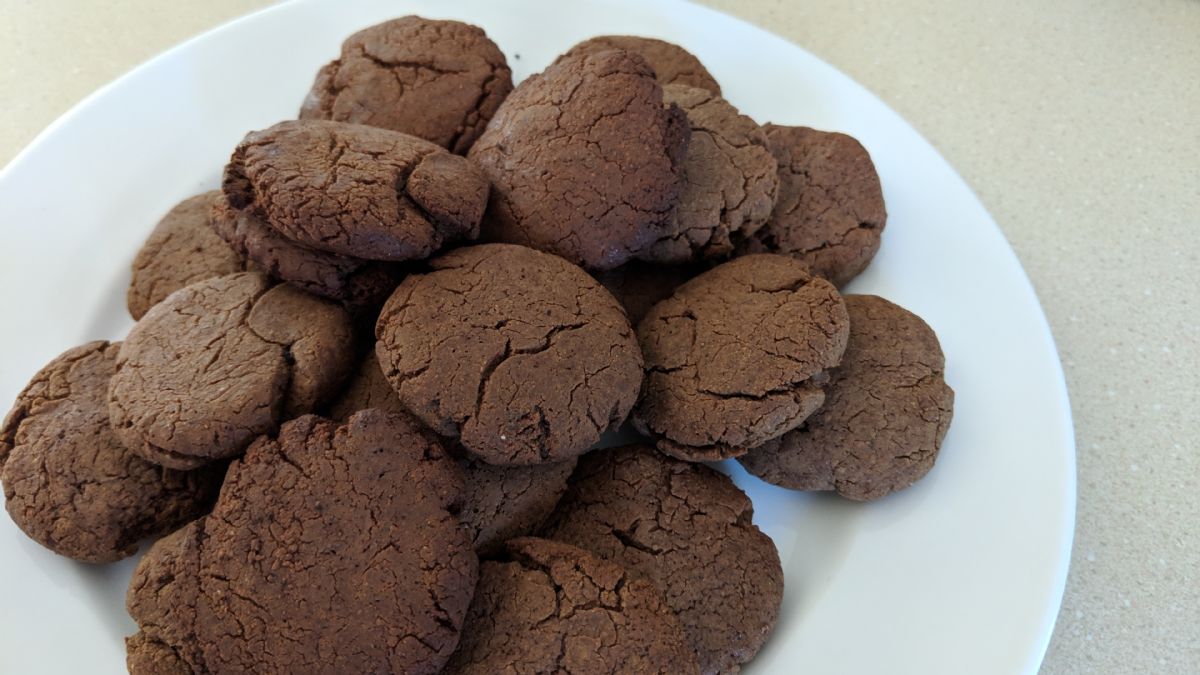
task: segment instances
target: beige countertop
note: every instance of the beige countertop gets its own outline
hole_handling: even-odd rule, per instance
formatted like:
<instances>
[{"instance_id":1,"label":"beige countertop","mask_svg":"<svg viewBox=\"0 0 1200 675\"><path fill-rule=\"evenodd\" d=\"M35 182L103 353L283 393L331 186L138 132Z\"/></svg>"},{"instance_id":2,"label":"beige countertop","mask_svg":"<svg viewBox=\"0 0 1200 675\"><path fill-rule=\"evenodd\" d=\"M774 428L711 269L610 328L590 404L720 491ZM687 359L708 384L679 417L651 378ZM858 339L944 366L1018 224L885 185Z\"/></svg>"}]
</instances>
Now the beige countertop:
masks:
<instances>
[{"instance_id":1,"label":"beige countertop","mask_svg":"<svg viewBox=\"0 0 1200 675\"><path fill-rule=\"evenodd\" d=\"M1066 596L1043 673L1179 673L1200 671L1200 507L1200 301L1192 294L1200 282L1200 3L1195 0L1086 0L1040 1L824 0L709 0L710 4L781 34L825 59L878 94L931 140L976 190L1018 253L1046 309L1065 368L1078 434L1079 496L1076 542ZM166 3L155 0L0 0L0 91L4 92L4 123L0 127L0 164L4 164L55 118L93 90L179 41L264 5L265 0L208 0L203 3Z\"/></svg>"}]
</instances>

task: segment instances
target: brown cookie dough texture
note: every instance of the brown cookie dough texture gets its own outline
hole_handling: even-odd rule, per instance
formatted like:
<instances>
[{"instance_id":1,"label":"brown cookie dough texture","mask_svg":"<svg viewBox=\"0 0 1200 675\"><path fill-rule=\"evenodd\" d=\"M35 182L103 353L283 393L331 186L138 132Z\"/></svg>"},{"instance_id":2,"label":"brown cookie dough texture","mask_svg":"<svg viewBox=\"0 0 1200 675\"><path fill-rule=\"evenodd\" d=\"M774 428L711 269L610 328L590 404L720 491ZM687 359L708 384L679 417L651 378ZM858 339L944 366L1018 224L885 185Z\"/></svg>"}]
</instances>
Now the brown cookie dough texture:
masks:
<instances>
[{"instance_id":1,"label":"brown cookie dough texture","mask_svg":"<svg viewBox=\"0 0 1200 675\"><path fill-rule=\"evenodd\" d=\"M385 305L377 324L377 352L381 366L405 408L442 436L458 438L467 450L490 464L525 465L565 460L582 453L599 440L601 433L622 423L636 399L642 376L642 358L632 330L618 302L586 272L556 256L515 245L491 244L459 249L431 261L431 273L406 277Z\"/></svg>"},{"instance_id":2,"label":"brown cookie dough texture","mask_svg":"<svg viewBox=\"0 0 1200 675\"><path fill-rule=\"evenodd\" d=\"M555 253L590 269L613 269L644 250L667 229L677 199L688 135L686 115L674 105L664 105L662 89L644 60L630 52L608 51L559 60L546 70L523 81L506 100L470 153L494 186L482 233L486 239L515 243Z\"/></svg>"},{"instance_id":3,"label":"brown cookie dough texture","mask_svg":"<svg viewBox=\"0 0 1200 675\"><path fill-rule=\"evenodd\" d=\"M662 85L678 84L701 88L719 96L721 92L719 84L707 70L697 57L678 45L654 38L621 35L597 36L577 44L559 59L617 49L634 52L646 60L656 74L658 80Z\"/></svg>"},{"instance_id":4,"label":"brown cookie dough texture","mask_svg":"<svg viewBox=\"0 0 1200 675\"><path fill-rule=\"evenodd\" d=\"M944 382L944 358L936 335L920 317L880 297L848 295L845 299L851 322L849 342L841 365L832 371L824 406L801 426L738 459L749 472L773 484L800 490L833 490L853 500L874 500L913 484L931 470L952 417L954 391Z\"/></svg>"},{"instance_id":5,"label":"brown cookie dough texture","mask_svg":"<svg viewBox=\"0 0 1200 675\"><path fill-rule=\"evenodd\" d=\"M511 73L503 54L479 27L453 21L441 21L407 16L369 27L349 37L343 44L340 57L322 68L300 111L300 119L334 120L386 128L422 138L459 154L465 154L512 89Z\"/></svg>"},{"instance_id":6,"label":"brown cookie dough texture","mask_svg":"<svg viewBox=\"0 0 1200 675\"><path fill-rule=\"evenodd\" d=\"M145 461L123 446L110 427L106 396L120 344L93 341L63 353L38 372L21 393L0 427L0 481L3 485L7 511L19 528L34 540L59 554L85 562L100 563L115 561L134 554L141 540L168 532L203 513L215 498L222 476L221 468L207 468L192 472L173 471Z\"/></svg>"},{"instance_id":7,"label":"brown cookie dough texture","mask_svg":"<svg viewBox=\"0 0 1200 675\"><path fill-rule=\"evenodd\" d=\"M127 293L127 307L134 320L139 319L153 306L175 291L197 281L239 272L245 270L245 258L213 232L209 222L212 205L220 198L220 191L211 191L187 199L175 206L161 219L136 255L131 267L131 281Z\"/></svg>"},{"instance_id":8,"label":"brown cookie dough texture","mask_svg":"<svg viewBox=\"0 0 1200 675\"><path fill-rule=\"evenodd\" d=\"M110 420L118 437L130 448L147 459L172 468L188 469L241 452L257 435L273 432L281 421L310 411L334 392L353 367L353 339L345 310L285 284L273 286L263 274L242 273L199 282L175 293L154 308L134 326L120 350L109 391Z\"/></svg>"},{"instance_id":9,"label":"brown cookie dough texture","mask_svg":"<svg viewBox=\"0 0 1200 675\"><path fill-rule=\"evenodd\" d=\"M523 538L508 542L506 559L481 563L479 584L467 618L460 646L444 672L450 675L490 675L494 673L571 673L577 675L608 675L614 673L653 673L674 675L698 672L695 656L676 617L653 584L574 546L538 538Z\"/></svg>"},{"instance_id":10,"label":"brown cookie dough texture","mask_svg":"<svg viewBox=\"0 0 1200 675\"><path fill-rule=\"evenodd\" d=\"M679 263L695 258L720 259L733 254L735 242L752 235L764 225L771 213L779 185L776 161L767 146L766 135L756 122L743 115L721 97L706 90L684 85L669 85L664 88L664 100L677 105L687 113L691 136L684 164L683 181L678 204L670 226L641 257L648 260Z\"/></svg>"},{"instance_id":11,"label":"brown cookie dough texture","mask_svg":"<svg viewBox=\"0 0 1200 675\"><path fill-rule=\"evenodd\" d=\"M636 326L655 304L671 296L677 287L697 275L701 271L694 265L662 265L646 263L641 261L632 261L620 267L596 274L596 278L623 306L632 326Z\"/></svg>"},{"instance_id":12,"label":"brown cookie dough texture","mask_svg":"<svg viewBox=\"0 0 1200 675\"><path fill-rule=\"evenodd\" d=\"M814 273L841 287L863 271L878 251L887 216L878 174L866 149L851 136L805 128L769 124L764 127L771 150L778 162L780 187L770 221L740 248L745 252L770 252L790 255L808 264Z\"/></svg>"},{"instance_id":13,"label":"brown cookie dough texture","mask_svg":"<svg viewBox=\"0 0 1200 675\"><path fill-rule=\"evenodd\" d=\"M347 307L355 309L378 307L394 289L403 275L396 264L367 260L330 253L297 243L283 236L254 214L252 209L233 209L223 196L214 203L211 223L212 229L241 255L251 260L272 277L284 281L313 294L345 303Z\"/></svg>"},{"instance_id":14,"label":"brown cookie dough texture","mask_svg":"<svg viewBox=\"0 0 1200 675\"><path fill-rule=\"evenodd\" d=\"M809 274L803 263L785 256L763 254L737 258L707 272L678 288L673 296L653 307L637 328L647 371L641 396L631 418L638 431L655 439L660 450L684 460L708 461L737 456L798 426L822 404L824 371L840 362L850 326L844 303L831 284Z\"/></svg>"},{"instance_id":15,"label":"brown cookie dough texture","mask_svg":"<svg viewBox=\"0 0 1200 675\"><path fill-rule=\"evenodd\" d=\"M284 424L277 438L261 437L232 465L213 513L154 545L134 573L127 596L128 610L142 631L127 642L128 664L133 674L159 672L160 663L190 673L437 673L454 650L477 577L477 559L452 512L461 500L461 475L440 446L401 417L370 409L341 424L309 415Z\"/></svg>"},{"instance_id":16,"label":"brown cookie dough texture","mask_svg":"<svg viewBox=\"0 0 1200 675\"><path fill-rule=\"evenodd\" d=\"M654 582L663 592L667 603L678 615L698 656L702 673L737 672L739 665L753 658L773 630L781 604L784 580L780 560L773 542L752 523L753 510L749 498L725 476L706 466L671 459L643 445L597 451L582 458L564 498L543 536L584 548Z\"/></svg>"},{"instance_id":17,"label":"brown cookie dough texture","mask_svg":"<svg viewBox=\"0 0 1200 675\"><path fill-rule=\"evenodd\" d=\"M251 208L275 230L295 242L327 252L371 260L405 260L426 258L444 244L476 237L488 194L487 180L470 162L420 138L384 129L329 121L309 120L283 122L264 130L249 133L237 148L225 170L223 190L233 208Z\"/></svg>"},{"instance_id":18,"label":"brown cookie dough texture","mask_svg":"<svg viewBox=\"0 0 1200 675\"><path fill-rule=\"evenodd\" d=\"M458 458L464 473L464 497L459 517L471 537L475 549L481 554L492 552L509 539L534 533L543 525L566 489L567 481L575 466L575 459L528 466L495 466L468 456ZM407 414L383 373L375 356L372 352L362 362L359 369L342 394L329 410L335 420L346 420L355 412L369 408Z\"/></svg>"}]
</instances>

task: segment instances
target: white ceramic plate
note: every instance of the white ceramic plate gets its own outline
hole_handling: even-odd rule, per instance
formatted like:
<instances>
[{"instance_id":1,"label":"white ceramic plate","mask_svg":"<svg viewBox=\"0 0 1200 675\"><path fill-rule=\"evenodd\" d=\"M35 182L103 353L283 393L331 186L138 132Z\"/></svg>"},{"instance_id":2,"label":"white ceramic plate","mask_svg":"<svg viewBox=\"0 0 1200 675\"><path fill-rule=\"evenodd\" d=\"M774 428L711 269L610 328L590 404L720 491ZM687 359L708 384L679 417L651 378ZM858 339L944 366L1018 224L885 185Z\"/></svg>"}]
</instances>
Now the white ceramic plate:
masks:
<instances>
[{"instance_id":1,"label":"white ceramic plate","mask_svg":"<svg viewBox=\"0 0 1200 675\"><path fill-rule=\"evenodd\" d=\"M882 179L890 218L880 255L849 291L878 293L922 315L937 331L947 356L947 378L957 393L955 416L936 468L916 487L867 506L776 489L727 467L754 500L757 521L778 544L786 574L786 596L776 633L749 670L756 673L1010 674L1036 672L1051 633L1066 575L1074 522L1075 475L1072 424L1060 364L1041 309L1021 266L989 215L953 169L910 126L861 86L793 44L722 14L673 0L654 4L634 0L466 2L311 0L279 6L231 23L165 53L94 94L52 125L0 174L0 278L6 321L0 365L0 396L6 405L44 362L73 345L96 338L120 339L131 324L123 307L130 259L157 219L179 199L216 186L224 161L244 133L295 115L318 67L336 55L341 40L361 27L408 12L481 24L506 53L517 79L539 70L576 41L600 33L629 33L663 37L694 51L720 81L729 100L755 119L849 132L870 150ZM122 602L134 561L94 568L59 558L25 538L6 517L0 520L0 673L118 673L124 671L123 637L135 630Z\"/></svg>"}]
</instances>

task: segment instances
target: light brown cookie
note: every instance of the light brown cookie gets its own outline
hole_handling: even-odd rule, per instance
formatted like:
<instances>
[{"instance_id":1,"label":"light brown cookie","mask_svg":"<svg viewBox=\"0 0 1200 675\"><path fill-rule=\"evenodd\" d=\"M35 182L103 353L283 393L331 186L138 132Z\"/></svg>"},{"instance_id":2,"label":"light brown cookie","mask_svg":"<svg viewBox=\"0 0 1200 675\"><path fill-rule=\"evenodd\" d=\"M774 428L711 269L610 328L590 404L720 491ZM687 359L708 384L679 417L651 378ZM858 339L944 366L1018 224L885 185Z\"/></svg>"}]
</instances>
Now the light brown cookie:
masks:
<instances>
[{"instance_id":1,"label":"light brown cookie","mask_svg":"<svg viewBox=\"0 0 1200 675\"><path fill-rule=\"evenodd\" d=\"M666 41L647 37L620 35L610 35L591 38L577 44L558 59L577 56L583 54L591 54L613 49L619 49L634 52L646 60L654 71L659 82L665 85L678 84L701 88L719 96L721 92L719 84L703 65L698 58L680 46Z\"/></svg>"}]
</instances>

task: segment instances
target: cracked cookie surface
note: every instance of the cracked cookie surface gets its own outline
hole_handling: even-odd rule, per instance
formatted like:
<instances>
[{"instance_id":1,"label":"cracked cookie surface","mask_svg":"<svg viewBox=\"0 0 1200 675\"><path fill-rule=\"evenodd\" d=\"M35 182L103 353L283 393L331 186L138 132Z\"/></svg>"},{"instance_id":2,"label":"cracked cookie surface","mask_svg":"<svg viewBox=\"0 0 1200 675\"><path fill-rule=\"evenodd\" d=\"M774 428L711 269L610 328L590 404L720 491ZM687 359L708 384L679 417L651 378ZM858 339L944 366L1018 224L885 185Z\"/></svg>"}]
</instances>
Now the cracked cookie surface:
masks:
<instances>
[{"instance_id":1,"label":"cracked cookie surface","mask_svg":"<svg viewBox=\"0 0 1200 675\"><path fill-rule=\"evenodd\" d=\"M131 279L126 298L128 311L135 320L139 319L153 306L175 291L197 281L243 271L246 267L245 257L215 234L210 226L211 207L220 197L220 191L212 191L188 198L175 206L161 219L137 253L131 266Z\"/></svg>"},{"instance_id":2,"label":"cracked cookie surface","mask_svg":"<svg viewBox=\"0 0 1200 675\"><path fill-rule=\"evenodd\" d=\"M768 482L797 490L833 490L853 500L874 500L913 484L931 470L952 417L954 392L944 381L944 357L935 333L920 317L880 297L849 295L844 297L851 323L849 342L841 364L831 371L824 405L798 428L739 458L746 470Z\"/></svg>"},{"instance_id":3,"label":"cracked cookie surface","mask_svg":"<svg viewBox=\"0 0 1200 675\"><path fill-rule=\"evenodd\" d=\"M463 155L483 130L513 86L510 69L502 52L479 27L455 21L432 20L414 16L407 16L372 26L350 36L342 45L340 57L322 68L300 111L299 119L322 119L376 126L416 136Z\"/></svg>"},{"instance_id":4,"label":"cracked cookie surface","mask_svg":"<svg viewBox=\"0 0 1200 675\"><path fill-rule=\"evenodd\" d=\"M252 132L239 144L224 172L223 190L233 208L249 208L283 236L313 248L362 259L395 261L426 258L443 245L476 237L488 195L488 180L466 158L451 154L439 146L410 135L374 127L321 120L284 121L265 130Z\"/></svg>"},{"instance_id":5,"label":"cracked cookie surface","mask_svg":"<svg viewBox=\"0 0 1200 675\"><path fill-rule=\"evenodd\" d=\"M661 589L668 604L677 614L697 655L703 673L727 673L753 658L774 628L782 599L784 579L779 556L772 541L752 523L753 509L749 498L725 476L704 465L671 459L646 446L637 445L597 451L582 458L567 493L543 535L584 548L651 580Z\"/></svg>"},{"instance_id":6,"label":"cracked cookie surface","mask_svg":"<svg viewBox=\"0 0 1200 675\"><path fill-rule=\"evenodd\" d=\"M863 271L878 251L887 216L878 174L866 149L852 136L807 128L769 124L764 127L770 148L778 163L780 186L774 209L767 224L739 247L745 252L769 252L790 255L805 262L814 273L841 287Z\"/></svg>"},{"instance_id":7,"label":"cracked cookie surface","mask_svg":"<svg viewBox=\"0 0 1200 675\"><path fill-rule=\"evenodd\" d=\"M91 563L111 562L133 555L143 539L165 533L202 514L216 496L224 470L217 466L189 472L173 471L145 461L124 446L110 428L107 404L107 388L114 369L119 343L91 342L64 352L39 371L20 394L0 429L0 480L3 484L7 511L19 528L34 540L61 555Z\"/></svg>"},{"instance_id":8,"label":"cracked cookie surface","mask_svg":"<svg viewBox=\"0 0 1200 675\"><path fill-rule=\"evenodd\" d=\"M468 451L487 462L502 465L524 465L565 460L585 452L607 430L621 424L636 399L642 376L642 358L632 329L616 299L583 270L554 255L510 244L487 244L453 251L430 262L431 273L406 277L385 305L376 327L378 361L406 409L439 434L458 439Z\"/></svg>"},{"instance_id":9,"label":"cracked cookie surface","mask_svg":"<svg viewBox=\"0 0 1200 675\"><path fill-rule=\"evenodd\" d=\"M622 35L609 35L591 38L577 44L559 58L565 58L615 49L631 51L644 58L654 71L659 82L664 85L679 84L702 88L719 96L721 92L719 84L707 70L697 57L680 46L666 41L646 37Z\"/></svg>"},{"instance_id":10,"label":"cracked cookie surface","mask_svg":"<svg viewBox=\"0 0 1200 675\"><path fill-rule=\"evenodd\" d=\"M470 153L494 185L482 230L485 239L520 244L551 252L590 269L612 269L641 252L665 231L677 200L689 129L684 112L663 102L662 88L643 59L630 52L607 51L561 59L542 72L525 79L506 100Z\"/></svg>"},{"instance_id":11,"label":"cracked cookie surface","mask_svg":"<svg viewBox=\"0 0 1200 675\"><path fill-rule=\"evenodd\" d=\"M462 643L444 672L455 675L505 673L572 673L578 675L607 675L611 673L642 673L677 674L698 672L695 658L678 619L664 602L660 591L650 582L632 575L617 564L602 560L578 547L544 539L523 538L508 542L506 557L481 563L479 584L464 627Z\"/></svg>"},{"instance_id":12,"label":"cracked cookie surface","mask_svg":"<svg viewBox=\"0 0 1200 675\"><path fill-rule=\"evenodd\" d=\"M236 455L259 434L273 432L281 421L308 411L333 393L353 366L353 339L344 309L284 284L274 286L262 273L242 273L199 282L176 292L150 310L132 329L119 352L108 395L110 419L115 433L126 445L148 460L173 468L190 469L213 460Z\"/></svg>"},{"instance_id":13,"label":"cracked cookie surface","mask_svg":"<svg viewBox=\"0 0 1200 675\"><path fill-rule=\"evenodd\" d=\"M686 112L691 133L684 164L679 200L669 227L640 257L657 262L678 263L696 258L707 259L727 258L733 253L735 242L752 235L764 225L771 214L779 184L776 160L768 149L766 136L758 124L716 94L700 88L677 84L664 86L664 101L677 105Z\"/></svg>"},{"instance_id":14,"label":"cracked cookie surface","mask_svg":"<svg viewBox=\"0 0 1200 675\"><path fill-rule=\"evenodd\" d=\"M477 559L451 510L461 501L461 478L455 465L436 442L400 416L369 409L340 424L311 415L284 424L277 438L262 437L232 466L213 512L156 544L137 567L129 587L126 605L141 631L127 642L128 665L134 675L159 672L160 665L183 666L171 672L336 673L437 673L454 650L476 581Z\"/></svg>"},{"instance_id":15,"label":"cracked cookie surface","mask_svg":"<svg viewBox=\"0 0 1200 675\"><path fill-rule=\"evenodd\" d=\"M638 431L654 439L660 450L685 460L708 461L737 456L799 425L821 405L823 372L838 363L846 344L849 323L843 301L829 282L809 274L803 263L785 256L762 254L738 258L714 268L679 287L671 297L655 305L637 327L644 358L646 374L640 398L631 418Z\"/></svg>"}]
</instances>

